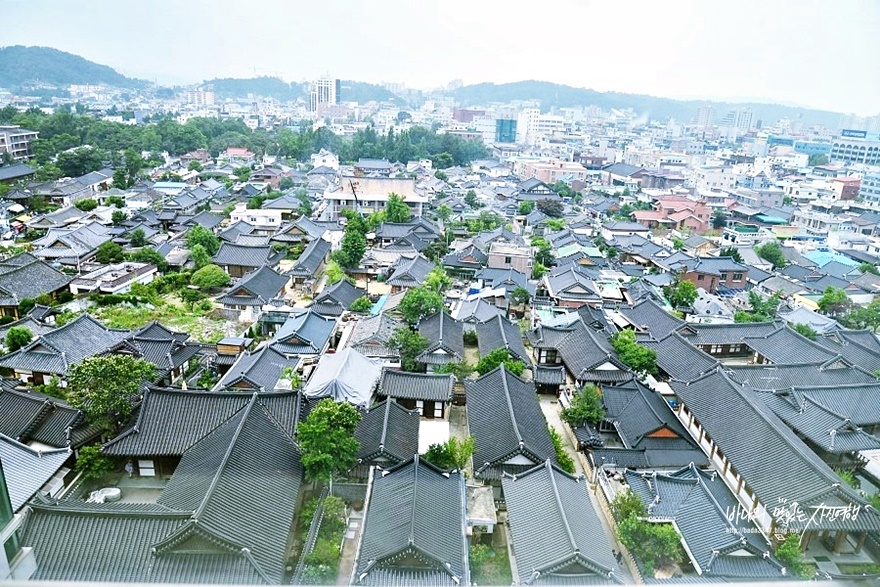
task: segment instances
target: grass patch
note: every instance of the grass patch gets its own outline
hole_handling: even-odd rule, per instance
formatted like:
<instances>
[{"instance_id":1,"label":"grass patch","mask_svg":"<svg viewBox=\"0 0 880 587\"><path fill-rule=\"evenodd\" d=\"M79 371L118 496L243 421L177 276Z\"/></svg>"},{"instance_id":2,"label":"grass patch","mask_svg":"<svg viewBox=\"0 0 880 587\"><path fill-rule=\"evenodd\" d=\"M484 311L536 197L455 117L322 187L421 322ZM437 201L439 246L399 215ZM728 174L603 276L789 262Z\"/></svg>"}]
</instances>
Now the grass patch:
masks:
<instances>
[{"instance_id":1,"label":"grass patch","mask_svg":"<svg viewBox=\"0 0 880 587\"><path fill-rule=\"evenodd\" d=\"M512 581L512 574L508 554L505 548L496 549L484 544L471 544L469 548L469 559L471 564L472 580L477 585L510 585Z\"/></svg>"},{"instance_id":2,"label":"grass patch","mask_svg":"<svg viewBox=\"0 0 880 587\"><path fill-rule=\"evenodd\" d=\"M875 574L880 574L880 564L872 563L838 563L837 566L841 573L849 575L859 575L866 574L870 575Z\"/></svg>"},{"instance_id":3,"label":"grass patch","mask_svg":"<svg viewBox=\"0 0 880 587\"><path fill-rule=\"evenodd\" d=\"M173 330L187 333L197 341L205 343L215 343L226 336L232 335L246 328L224 318L212 306L197 304L192 309L180 301L176 296L167 295L154 305L141 305L133 306L125 304L90 308L92 315L110 328L127 329L139 328L154 320Z\"/></svg>"}]
</instances>

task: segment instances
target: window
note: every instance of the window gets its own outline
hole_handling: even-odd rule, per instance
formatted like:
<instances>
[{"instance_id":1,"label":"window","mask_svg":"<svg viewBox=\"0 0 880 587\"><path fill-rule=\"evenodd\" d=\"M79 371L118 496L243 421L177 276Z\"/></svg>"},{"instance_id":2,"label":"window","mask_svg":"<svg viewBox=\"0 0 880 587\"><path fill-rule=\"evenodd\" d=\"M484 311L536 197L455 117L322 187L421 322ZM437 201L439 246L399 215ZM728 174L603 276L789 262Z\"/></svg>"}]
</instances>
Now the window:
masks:
<instances>
[{"instance_id":1,"label":"window","mask_svg":"<svg viewBox=\"0 0 880 587\"><path fill-rule=\"evenodd\" d=\"M743 278L743 274L741 273L734 273L733 276L733 281L741 281Z\"/></svg>"},{"instance_id":2,"label":"window","mask_svg":"<svg viewBox=\"0 0 880 587\"><path fill-rule=\"evenodd\" d=\"M704 279L704 275L700 274L697 277L697 281L703 281Z\"/></svg>"},{"instance_id":3,"label":"window","mask_svg":"<svg viewBox=\"0 0 880 587\"><path fill-rule=\"evenodd\" d=\"M722 281L726 281L727 279L727 273L722 272L720 276L720 280Z\"/></svg>"},{"instance_id":4,"label":"window","mask_svg":"<svg viewBox=\"0 0 880 587\"><path fill-rule=\"evenodd\" d=\"M512 260L513 259L509 256L505 256L504 259L504 263L506 264L510 264Z\"/></svg>"}]
</instances>

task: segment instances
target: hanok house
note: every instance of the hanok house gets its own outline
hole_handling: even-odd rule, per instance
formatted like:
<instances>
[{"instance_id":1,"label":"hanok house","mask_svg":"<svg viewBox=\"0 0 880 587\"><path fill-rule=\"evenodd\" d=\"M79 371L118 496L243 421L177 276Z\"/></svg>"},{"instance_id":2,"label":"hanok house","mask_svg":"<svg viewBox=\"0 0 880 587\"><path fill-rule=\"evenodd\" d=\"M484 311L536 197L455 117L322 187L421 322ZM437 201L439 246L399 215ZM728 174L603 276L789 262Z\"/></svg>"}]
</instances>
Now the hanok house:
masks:
<instances>
[{"instance_id":1,"label":"hanok house","mask_svg":"<svg viewBox=\"0 0 880 587\"><path fill-rule=\"evenodd\" d=\"M172 331L158 322L154 321L146 325L107 350L105 354L126 354L139 358L156 365L156 376L155 381L160 385L170 385L186 373L189 369L191 363L202 352L202 345L196 342L188 342L189 334Z\"/></svg>"},{"instance_id":2,"label":"hanok house","mask_svg":"<svg viewBox=\"0 0 880 587\"><path fill-rule=\"evenodd\" d=\"M588 303L599 304L602 300L597 291L593 278L575 264L565 268L561 268L545 275L540 288L557 306L571 308L578 308Z\"/></svg>"},{"instance_id":3,"label":"hanok house","mask_svg":"<svg viewBox=\"0 0 880 587\"><path fill-rule=\"evenodd\" d=\"M0 262L0 312L5 316L10 316L17 319L21 317L19 311L19 305L23 299L33 299L44 294L54 297L57 293L66 289L71 278L38 259L27 253L23 253Z\"/></svg>"},{"instance_id":4,"label":"hanok house","mask_svg":"<svg viewBox=\"0 0 880 587\"><path fill-rule=\"evenodd\" d=\"M609 384L614 384L629 380L632 376L628 369L616 356L608 340L583 324L582 319L574 323L574 329L558 343L557 352L570 377L575 381L578 387L588 383Z\"/></svg>"},{"instance_id":5,"label":"hanok house","mask_svg":"<svg viewBox=\"0 0 880 587\"><path fill-rule=\"evenodd\" d=\"M738 503L720 476L715 472L703 471L693 464L670 473L625 471L624 476L628 485L644 504L648 513L647 521L651 523L671 523L679 536L696 575L721 582L743 580L763 581L782 578L789 575L773 554L771 546L747 517L731 516L738 508Z\"/></svg>"},{"instance_id":6,"label":"hanok house","mask_svg":"<svg viewBox=\"0 0 880 587\"><path fill-rule=\"evenodd\" d=\"M389 369L384 369L380 381L377 395L381 397L392 398L404 407L416 411L421 417L429 419L445 419L447 408L452 399L454 376L450 374L426 374L405 372Z\"/></svg>"},{"instance_id":7,"label":"hanok house","mask_svg":"<svg viewBox=\"0 0 880 587\"><path fill-rule=\"evenodd\" d=\"M272 342L279 351L288 356L299 355L310 357L321 355L329 348L337 323L336 319L323 317L309 310L291 314L276 332Z\"/></svg>"},{"instance_id":8,"label":"hanok house","mask_svg":"<svg viewBox=\"0 0 880 587\"><path fill-rule=\"evenodd\" d=\"M355 431L355 436L361 444L356 457L358 463L347 474L353 478L365 480L369 477L370 468L375 465L385 468L389 468L405 461L411 460L419 451L419 414L414 410L408 410L390 398L371 406L362 416Z\"/></svg>"},{"instance_id":9,"label":"hanok house","mask_svg":"<svg viewBox=\"0 0 880 587\"><path fill-rule=\"evenodd\" d=\"M589 497L589 488L583 476L575 477L560 470L549 461L516 475L504 475L501 481L504 492L511 538L510 548L516 553L516 569L519 575L513 579L520 585L593 585L622 583L610 542Z\"/></svg>"},{"instance_id":10,"label":"hanok house","mask_svg":"<svg viewBox=\"0 0 880 587\"><path fill-rule=\"evenodd\" d=\"M880 514L852 489L826 464L764 403L756 400L747 387L734 383L720 370L690 382L671 384L678 401L677 416L700 446L741 507L765 535L774 536L778 533L797 532L801 537L801 548L805 549L813 543L835 555L844 552L860 552L868 535L880 531ZM833 511L858 511L857 516L815 515L829 508Z\"/></svg>"},{"instance_id":11,"label":"hanok house","mask_svg":"<svg viewBox=\"0 0 880 587\"><path fill-rule=\"evenodd\" d=\"M442 310L419 322L418 328L421 335L427 339L429 345L416 357L416 361L428 365L429 370L434 365L444 365L450 363L460 363L465 357L462 324L454 320Z\"/></svg>"},{"instance_id":12,"label":"hanok house","mask_svg":"<svg viewBox=\"0 0 880 587\"><path fill-rule=\"evenodd\" d=\"M473 457L475 477L497 482L505 472L515 474L523 472L548 459L555 461L555 451L533 385L508 372L503 365L476 380L465 382L468 410L468 426L470 435L475 438L475 449Z\"/></svg>"},{"instance_id":13,"label":"hanok house","mask_svg":"<svg viewBox=\"0 0 880 587\"><path fill-rule=\"evenodd\" d=\"M237 283L232 286L222 295L216 299L228 314L241 321L253 322L260 313L263 306L284 293L285 287L288 281L287 277L278 273L271 268L264 265L252 272L247 274Z\"/></svg>"},{"instance_id":14,"label":"hanok house","mask_svg":"<svg viewBox=\"0 0 880 587\"><path fill-rule=\"evenodd\" d=\"M296 394L210 394L185 392L166 392L161 399L146 397L137 425L104 447L106 454L135 460L138 476L158 475L168 478L162 467L173 464L170 479L154 490L140 489L146 504L96 504L88 509L66 502L34 505L21 531L22 543L42 554L33 579L123 582L229 582L237 584L281 584L284 580L291 544L290 530L295 519L303 475L299 452L292 437L298 411ZM244 483L249 479L259 479L260 483ZM162 454L161 462L150 458Z\"/></svg>"},{"instance_id":15,"label":"hanok house","mask_svg":"<svg viewBox=\"0 0 880 587\"><path fill-rule=\"evenodd\" d=\"M319 279L319 275L327 260L331 247L330 243L320 238L310 241L291 268L284 274L290 277L290 288L299 290L312 295Z\"/></svg>"},{"instance_id":16,"label":"hanok house","mask_svg":"<svg viewBox=\"0 0 880 587\"><path fill-rule=\"evenodd\" d=\"M386 282L391 288L391 293L396 293L407 289L421 286L427 276L434 269L434 265L430 260L419 254L414 255L402 255L398 260L391 268L388 276Z\"/></svg>"},{"instance_id":17,"label":"hanok house","mask_svg":"<svg viewBox=\"0 0 880 587\"><path fill-rule=\"evenodd\" d=\"M633 380L621 386L602 388L602 400L606 415L597 427L602 437L601 447L594 444L588 449L595 467L601 465L639 469L657 469L681 467L693 462L700 466L707 466L707 460L701 450L678 420L663 396ZM579 429L574 432L580 438Z\"/></svg>"},{"instance_id":18,"label":"hanok house","mask_svg":"<svg viewBox=\"0 0 880 587\"><path fill-rule=\"evenodd\" d=\"M100 438L101 430L88 424L84 413L61 400L34 392L17 391L4 384L0 389L0 434L32 447L70 448L77 449Z\"/></svg>"},{"instance_id":19,"label":"hanok house","mask_svg":"<svg viewBox=\"0 0 880 587\"><path fill-rule=\"evenodd\" d=\"M368 489L368 500L364 517L364 524L349 584L354 585L467 585L471 583L468 556L466 493L464 473L457 471L445 472L416 456L412 459L386 470L377 469L372 473Z\"/></svg>"},{"instance_id":20,"label":"hanok house","mask_svg":"<svg viewBox=\"0 0 880 587\"><path fill-rule=\"evenodd\" d=\"M265 392L289 390L291 386L289 380L283 381L288 372L293 373L297 371L302 360L298 357L288 357L274 349L271 344L265 344L253 352L245 352L239 355L234 363L215 386L213 391L242 391Z\"/></svg>"},{"instance_id":21,"label":"hanok house","mask_svg":"<svg viewBox=\"0 0 880 587\"><path fill-rule=\"evenodd\" d=\"M131 331L123 330L109 329L87 314L82 314L74 320L52 331L39 336L24 347L12 353L0 357L0 367L14 370L16 378L32 385L43 385L48 383L51 377L56 376L63 380L66 376L69 367L85 358L101 354L131 335Z\"/></svg>"},{"instance_id":22,"label":"hanok house","mask_svg":"<svg viewBox=\"0 0 880 587\"><path fill-rule=\"evenodd\" d=\"M344 279L334 284L326 287L315 298L311 306L314 311L323 316L341 316L344 312L348 311L353 303L358 299L366 294L366 290L357 287L348 281Z\"/></svg>"},{"instance_id":23,"label":"hanok house","mask_svg":"<svg viewBox=\"0 0 880 587\"><path fill-rule=\"evenodd\" d=\"M284 254L273 253L271 246L245 246L233 243L223 242L213 259L214 263L222 268L234 278L240 278L247 274L256 270L265 265L274 266Z\"/></svg>"},{"instance_id":24,"label":"hanok house","mask_svg":"<svg viewBox=\"0 0 880 587\"><path fill-rule=\"evenodd\" d=\"M492 318L476 325L476 332L480 356L486 356L494 350L501 348L506 349L512 358L523 362L528 368L531 364L531 359L524 346L519 326L499 315Z\"/></svg>"},{"instance_id":25,"label":"hanok house","mask_svg":"<svg viewBox=\"0 0 880 587\"><path fill-rule=\"evenodd\" d=\"M216 354L213 359L213 366L220 375L224 375L238 359L239 355L247 351L248 348L252 343L254 339L246 337L225 337L216 343Z\"/></svg>"},{"instance_id":26,"label":"hanok house","mask_svg":"<svg viewBox=\"0 0 880 587\"><path fill-rule=\"evenodd\" d=\"M394 359L399 358L399 351L388 346L388 342L392 337L396 329L402 326L403 322L396 320L383 312L378 315L359 319L355 324L348 341L348 345L363 355L371 358Z\"/></svg>"}]
</instances>

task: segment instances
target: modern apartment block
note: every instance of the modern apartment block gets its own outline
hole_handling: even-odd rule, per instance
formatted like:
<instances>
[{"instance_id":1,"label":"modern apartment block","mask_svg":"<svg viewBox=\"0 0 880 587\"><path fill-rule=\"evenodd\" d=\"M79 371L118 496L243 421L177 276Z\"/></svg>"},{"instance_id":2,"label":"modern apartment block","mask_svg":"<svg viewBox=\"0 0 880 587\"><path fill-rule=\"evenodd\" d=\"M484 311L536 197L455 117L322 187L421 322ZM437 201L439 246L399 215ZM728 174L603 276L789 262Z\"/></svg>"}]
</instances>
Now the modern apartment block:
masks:
<instances>
[{"instance_id":1,"label":"modern apartment block","mask_svg":"<svg viewBox=\"0 0 880 587\"><path fill-rule=\"evenodd\" d=\"M0 157L7 153L15 160L25 160L31 157L30 143L38 138L38 132L24 129L19 126L0 126Z\"/></svg>"},{"instance_id":2,"label":"modern apartment block","mask_svg":"<svg viewBox=\"0 0 880 587\"><path fill-rule=\"evenodd\" d=\"M340 80L329 76L320 78L313 83L310 95L310 111L316 111L319 104L334 105L339 103L340 91Z\"/></svg>"}]
</instances>

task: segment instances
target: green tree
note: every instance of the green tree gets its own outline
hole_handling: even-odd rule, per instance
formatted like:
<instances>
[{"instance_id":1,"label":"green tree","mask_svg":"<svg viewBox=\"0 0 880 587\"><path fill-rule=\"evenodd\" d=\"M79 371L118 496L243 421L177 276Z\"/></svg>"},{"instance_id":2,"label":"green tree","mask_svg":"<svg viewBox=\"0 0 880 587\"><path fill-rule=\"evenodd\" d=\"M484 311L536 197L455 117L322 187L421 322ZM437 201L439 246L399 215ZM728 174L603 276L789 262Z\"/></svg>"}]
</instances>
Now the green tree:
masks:
<instances>
[{"instance_id":1,"label":"green tree","mask_svg":"<svg viewBox=\"0 0 880 587\"><path fill-rule=\"evenodd\" d=\"M112 241L107 241L98 246L96 253L95 258L98 263L107 264L122 262L124 258L122 247Z\"/></svg>"},{"instance_id":2,"label":"green tree","mask_svg":"<svg viewBox=\"0 0 880 587\"><path fill-rule=\"evenodd\" d=\"M145 263L151 263L155 265L160 272L164 272L168 269L168 264L164 257L155 249L148 247L144 247L127 255L126 258L131 261Z\"/></svg>"},{"instance_id":3,"label":"green tree","mask_svg":"<svg viewBox=\"0 0 880 587\"><path fill-rule=\"evenodd\" d=\"M719 229L724 228L727 224L727 215L724 211L720 210L715 210L712 214L711 219L712 229Z\"/></svg>"},{"instance_id":4,"label":"green tree","mask_svg":"<svg viewBox=\"0 0 880 587\"><path fill-rule=\"evenodd\" d=\"M843 289L832 286L828 286L824 291L817 303L820 311L832 317L845 314L851 307L852 303L847 294Z\"/></svg>"},{"instance_id":5,"label":"green tree","mask_svg":"<svg viewBox=\"0 0 880 587\"><path fill-rule=\"evenodd\" d=\"M432 291L442 294L452 286L452 280L447 274L442 265L436 265L427 275L423 283L423 287L425 287Z\"/></svg>"},{"instance_id":6,"label":"green tree","mask_svg":"<svg viewBox=\"0 0 880 587\"><path fill-rule=\"evenodd\" d=\"M721 249L719 253L719 257L729 257L738 263L742 263L743 261L742 257L739 251L736 247L730 246Z\"/></svg>"},{"instance_id":7,"label":"green tree","mask_svg":"<svg viewBox=\"0 0 880 587\"><path fill-rule=\"evenodd\" d=\"M792 328L794 330L803 336L813 341L817 340L819 334L812 328L806 324L795 323L790 325Z\"/></svg>"},{"instance_id":8,"label":"green tree","mask_svg":"<svg viewBox=\"0 0 880 587\"><path fill-rule=\"evenodd\" d=\"M475 441L473 436L469 436L460 442L454 435L446 443L430 445L423 458L427 461L441 469L448 470L464 470L473 454L475 446Z\"/></svg>"},{"instance_id":9,"label":"green tree","mask_svg":"<svg viewBox=\"0 0 880 587\"><path fill-rule=\"evenodd\" d=\"M99 482L114 469L113 461L101 454L101 447L97 445L82 446L78 451L76 462L76 470L80 472L84 481L93 482Z\"/></svg>"},{"instance_id":10,"label":"green tree","mask_svg":"<svg viewBox=\"0 0 880 587\"><path fill-rule=\"evenodd\" d=\"M544 237L534 237L531 242L531 245L536 248L534 254L536 263L538 263L546 267L552 265L555 259L555 254L552 246Z\"/></svg>"},{"instance_id":11,"label":"green tree","mask_svg":"<svg viewBox=\"0 0 880 587\"><path fill-rule=\"evenodd\" d=\"M33 338L31 330L23 326L16 326L9 329L6 334L5 341L6 349L8 353L12 353L29 344Z\"/></svg>"},{"instance_id":12,"label":"green tree","mask_svg":"<svg viewBox=\"0 0 880 587\"><path fill-rule=\"evenodd\" d=\"M880 270L878 270L877 266L871 263L863 262L858 265L857 269L863 274L868 273L875 275L880 275Z\"/></svg>"},{"instance_id":13,"label":"green tree","mask_svg":"<svg viewBox=\"0 0 880 587\"><path fill-rule=\"evenodd\" d=\"M363 223L359 224L354 223L350 220L346 227L345 232L340 244L340 249L334 253L334 259L344 268L350 269L358 267L367 249L367 245Z\"/></svg>"},{"instance_id":14,"label":"green tree","mask_svg":"<svg viewBox=\"0 0 880 587\"><path fill-rule=\"evenodd\" d=\"M373 304L369 297L365 295L358 297L351 305L349 309L353 312L360 313L368 313L371 309Z\"/></svg>"},{"instance_id":15,"label":"green tree","mask_svg":"<svg viewBox=\"0 0 880 587\"><path fill-rule=\"evenodd\" d=\"M875 332L880 328L880 298L876 298L866 306L858 306L854 308L846 314L837 318L839 322L850 328L861 329L868 328Z\"/></svg>"},{"instance_id":16,"label":"green tree","mask_svg":"<svg viewBox=\"0 0 880 587\"><path fill-rule=\"evenodd\" d=\"M673 308L683 308L690 307L698 297L697 287L692 282L682 279L678 279L675 283L665 288L665 295Z\"/></svg>"},{"instance_id":17,"label":"green tree","mask_svg":"<svg viewBox=\"0 0 880 587\"><path fill-rule=\"evenodd\" d=\"M764 322L771 321L775 318L776 312L780 302L780 298L776 296L771 296L765 299L758 293L753 290L748 293L750 307L750 311L737 311L734 317L736 323L759 322Z\"/></svg>"},{"instance_id":18,"label":"green tree","mask_svg":"<svg viewBox=\"0 0 880 587\"><path fill-rule=\"evenodd\" d=\"M475 209L481 206L477 196L476 192L470 189L466 194L464 198L464 202L473 209Z\"/></svg>"},{"instance_id":19,"label":"green tree","mask_svg":"<svg viewBox=\"0 0 880 587\"><path fill-rule=\"evenodd\" d=\"M550 230L555 231L559 231L565 229L565 220L561 218L551 218L546 220L546 225Z\"/></svg>"},{"instance_id":20,"label":"green tree","mask_svg":"<svg viewBox=\"0 0 880 587\"><path fill-rule=\"evenodd\" d=\"M778 241L773 240L754 248L755 253L761 258L771 263L774 269L785 267L787 262L783 253L782 248Z\"/></svg>"},{"instance_id":21,"label":"green tree","mask_svg":"<svg viewBox=\"0 0 880 587\"><path fill-rule=\"evenodd\" d=\"M535 209L535 205L534 201L528 200L520 202L518 209L518 214L523 215L527 215Z\"/></svg>"},{"instance_id":22,"label":"green tree","mask_svg":"<svg viewBox=\"0 0 880 587\"><path fill-rule=\"evenodd\" d=\"M289 190L295 185L293 179L289 177L283 177L279 182L279 189L283 191Z\"/></svg>"},{"instance_id":23,"label":"green tree","mask_svg":"<svg viewBox=\"0 0 880 587\"><path fill-rule=\"evenodd\" d=\"M674 237L670 240L672 241L674 250L679 251L685 248L685 243L683 239L676 237Z\"/></svg>"},{"instance_id":24,"label":"green tree","mask_svg":"<svg viewBox=\"0 0 880 587\"><path fill-rule=\"evenodd\" d=\"M804 563L800 542L801 538L799 534L795 533L790 533L785 538L777 547L774 553L776 557L791 573L794 576L804 579L810 578L808 567Z\"/></svg>"},{"instance_id":25,"label":"green tree","mask_svg":"<svg viewBox=\"0 0 880 587\"><path fill-rule=\"evenodd\" d=\"M443 310L444 306L444 297L439 293L426 287L416 287L408 290L405 294L398 307L399 311L410 324L415 324L421 319Z\"/></svg>"},{"instance_id":26,"label":"green tree","mask_svg":"<svg viewBox=\"0 0 880 587\"><path fill-rule=\"evenodd\" d=\"M235 168L233 171L233 175L241 182L246 182L249 178L252 170L248 167L244 166L243 167Z\"/></svg>"},{"instance_id":27,"label":"green tree","mask_svg":"<svg viewBox=\"0 0 880 587\"><path fill-rule=\"evenodd\" d=\"M532 279L539 280L548 272L548 268L541 263L536 261L533 267L532 275Z\"/></svg>"},{"instance_id":28,"label":"green tree","mask_svg":"<svg viewBox=\"0 0 880 587\"><path fill-rule=\"evenodd\" d=\"M219 251L220 245L220 239L211 231L199 225L195 225L187 231L186 240L186 246L192 251L193 247L197 245L202 245L209 256L213 257Z\"/></svg>"},{"instance_id":29,"label":"green tree","mask_svg":"<svg viewBox=\"0 0 880 587\"><path fill-rule=\"evenodd\" d=\"M197 160L192 160L188 165L187 169L191 171L202 172L204 168L203 167L201 163Z\"/></svg>"},{"instance_id":30,"label":"green tree","mask_svg":"<svg viewBox=\"0 0 880 587\"><path fill-rule=\"evenodd\" d=\"M131 246L136 247L144 247L147 243L144 230L138 227L129 234L130 242Z\"/></svg>"},{"instance_id":31,"label":"green tree","mask_svg":"<svg viewBox=\"0 0 880 587\"><path fill-rule=\"evenodd\" d=\"M411 214L410 208L405 202L403 197L395 193L391 193L386 204L385 209L386 218L388 222L397 223L404 223L410 220Z\"/></svg>"},{"instance_id":32,"label":"green tree","mask_svg":"<svg viewBox=\"0 0 880 587\"><path fill-rule=\"evenodd\" d=\"M125 200L122 196L115 195L109 196L104 200L107 205L111 205L121 209L125 206Z\"/></svg>"},{"instance_id":33,"label":"green tree","mask_svg":"<svg viewBox=\"0 0 880 587\"><path fill-rule=\"evenodd\" d=\"M212 259L211 255L210 255L203 244L196 244L190 248L190 259L193 261L194 269L199 270L211 263Z\"/></svg>"},{"instance_id":34,"label":"green tree","mask_svg":"<svg viewBox=\"0 0 880 587\"><path fill-rule=\"evenodd\" d=\"M230 275L220 267L214 264L208 264L194 272L191 278L190 283L202 290L208 290L225 286L231 281Z\"/></svg>"},{"instance_id":35,"label":"green tree","mask_svg":"<svg viewBox=\"0 0 880 587\"><path fill-rule=\"evenodd\" d=\"M570 406L562 410L561 415L562 419L574 428L578 427L584 424L596 425L604 419L605 415L605 411L600 390L596 385L588 384L583 387L572 399Z\"/></svg>"},{"instance_id":36,"label":"green tree","mask_svg":"<svg viewBox=\"0 0 880 587\"><path fill-rule=\"evenodd\" d=\"M445 223L451 216L453 212L449 206L445 204L441 204L435 211L438 219Z\"/></svg>"},{"instance_id":37,"label":"green tree","mask_svg":"<svg viewBox=\"0 0 880 587\"><path fill-rule=\"evenodd\" d=\"M387 343L388 347L397 350L399 354L401 363L401 367L403 371L413 372L420 371L422 367L415 359L428 347L428 340L419 333L405 326L400 326L394 330Z\"/></svg>"},{"instance_id":38,"label":"green tree","mask_svg":"<svg viewBox=\"0 0 880 587\"><path fill-rule=\"evenodd\" d=\"M519 286L512 291L510 295L510 299L513 304L517 306L522 306L527 305L531 297L527 289L523 287Z\"/></svg>"},{"instance_id":39,"label":"green tree","mask_svg":"<svg viewBox=\"0 0 880 587\"><path fill-rule=\"evenodd\" d=\"M501 347L492 351L480 358L476 365L475 369L481 376L490 372L503 364L505 369L518 376L522 375L526 365L520 360L512 358L507 348Z\"/></svg>"},{"instance_id":40,"label":"green tree","mask_svg":"<svg viewBox=\"0 0 880 587\"><path fill-rule=\"evenodd\" d=\"M647 520L647 510L639 497L629 489L616 495L612 508L618 527L618 538L623 545L640 559L648 575L653 575L655 568L678 560L682 555L680 536L671 524L663 523L652 523Z\"/></svg>"},{"instance_id":41,"label":"green tree","mask_svg":"<svg viewBox=\"0 0 880 587\"><path fill-rule=\"evenodd\" d=\"M325 265L324 274L326 276L326 280L327 285L332 285L341 281L346 277L346 273L337 261L332 259Z\"/></svg>"},{"instance_id":42,"label":"green tree","mask_svg":"<svg viewBox=\"0 0 880 587\"><path fill-rule=\"evenodd\" d=\"M112 226L119 226L125 222L128 218L125 212L121 210L116 210L112 212L111 218Z\"/></svg>"},{"instance_id":43,"label":"green tree","mask_svg":"<svg viewBox=\"0 0 880 587\"><path fill-rule=\"evenodd\" d=\"M548 433L553 444L557 463L561 469L571 474L576 472L574 461L569 454L565 450L562 438L557 430L553 427L548 425Z\"/></svg>"},{"instance_id":44,"label":"green tree","mask_svg":"<svg viewBox=\"0 0 880 587\"><path fill-rule=\"evenodd\" d=\"M657 372L656 357L656 352L652 349L639 344L636 340L634 331L630 330L623 330L611 337L610 341L620 360L635 371L652 374Z\"/></svg>"},{"instance_id":45,"label":"green tree","mask_svg":"<svg viewBox=\"0 0 880 587\"><path fill-rule=\"evenodd\" d=\"M812 167L817 166L826 165L829 160L827 155L823 154L814 154L809 156L808 162L808 166Z\"/></svg>"},{"instance_id":46,"label":"green tree","mask_svg":"<svg viewBox=\"0 0 880 587\"><path fill-rule=\"evenodd\" d=\"M155 365L144 360L128 355L107 355L84 358L80 363L72 365L68 370L67 401L74 407L83 411L91 422L99 426L107 432L114 432L127 421L132 409L132 401L139 393L143 383L153 381L156 372Z\"/></svg>"},{"instance_id":47,"label":"green tree","mask_svg":"<svg viewBox=\"0 0 880 587\"><path fill-rule=\"evenodd\" d=\"M561 218L564 214L564 204L558 199L554 199L547 198L538 201L536 205L537 209L544 214L552 218Z\"/></svg>"},{"instance_id":48,"label":"green tree","mask_svg":"<svg viewBox=\"0 0 880 587\"><path fill-rule=\"evenodd\" d=\"M301 460L307 479L326 481L337 475L350 469L356 462L356 457L360 444L354 434L361 417L356 408L346 402L338 402L328 398L317 403L303 422L297 427L296 434L301 452Z\"/></svg>"},{"instance_id":49,"label":"green tree","mask_svg":"<svg viewBox=\"0 0 880 587\"><path fill-rule=\"evenodd\" d=\"M78 209L84 212L90 212L98 207L98 203L95 199L88 198L77 201L73 205Z\"/></svg>"}]
</instances>

